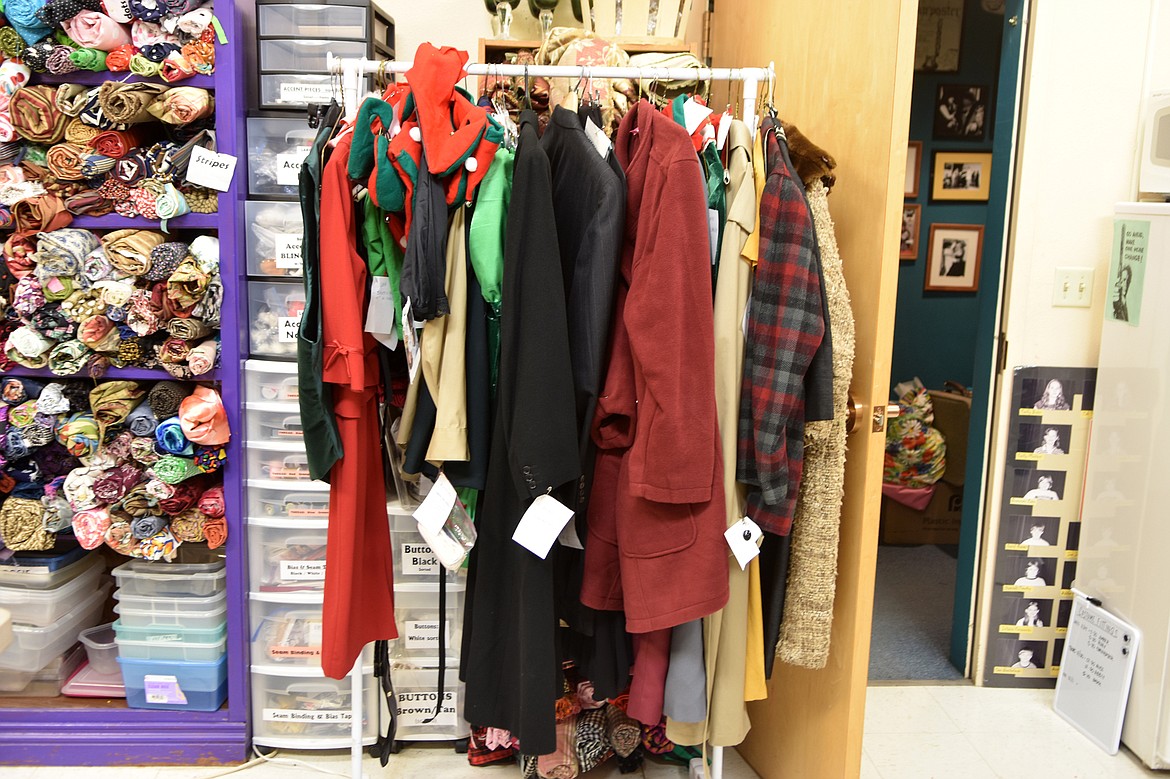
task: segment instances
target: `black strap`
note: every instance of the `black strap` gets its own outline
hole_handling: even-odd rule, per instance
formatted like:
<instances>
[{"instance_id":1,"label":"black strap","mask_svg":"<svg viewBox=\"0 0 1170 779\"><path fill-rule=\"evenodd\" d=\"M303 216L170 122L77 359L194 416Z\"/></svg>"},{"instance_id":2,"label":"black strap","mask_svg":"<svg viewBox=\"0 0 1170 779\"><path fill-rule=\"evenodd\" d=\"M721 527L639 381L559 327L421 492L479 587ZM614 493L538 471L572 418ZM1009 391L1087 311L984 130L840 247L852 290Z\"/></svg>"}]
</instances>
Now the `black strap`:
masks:
<instances>
[{"instance_id":1,"label":"black strap","mask_svg":"<svg viewBox=\"0 0 1170 779\"><path fill-rule=\"evenodd\" d=\"M437 697L435 709L431 716L423 721L423 725L435 720L441 712L445 696L446 642L445 638L446 616L446 594L447 575L446 569L440 562L438 575L439 579L438 604L439 613L438 628L438 662Z\"/></svg>"},{"instance_id":2,"label":"black strap","mask_svg":"<svg viewBox=\"0 0 1170 779\"><path fill-rule=\"evenodd\" d=\"M374 655L374 674L380 683L385 699L389 713L389 719L385 734L380 734L376 743L376 747L382 767L387 765L396 739L397 723L397 703L390 672L391 664L389 657L389 645L387 640L380 640L375 642Z\"/></svg>"}]
</instances>

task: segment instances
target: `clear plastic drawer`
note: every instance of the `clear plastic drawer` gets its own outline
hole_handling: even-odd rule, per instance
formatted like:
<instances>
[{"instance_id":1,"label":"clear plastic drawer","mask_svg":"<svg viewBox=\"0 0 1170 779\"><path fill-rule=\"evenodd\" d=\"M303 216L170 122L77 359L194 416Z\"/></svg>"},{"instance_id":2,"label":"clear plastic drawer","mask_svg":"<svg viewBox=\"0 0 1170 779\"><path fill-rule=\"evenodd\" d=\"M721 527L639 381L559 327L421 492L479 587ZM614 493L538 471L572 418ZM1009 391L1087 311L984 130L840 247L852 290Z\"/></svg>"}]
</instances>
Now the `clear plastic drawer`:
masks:
<instances>
[{"instance_id":1,"label":"clear plastic drawer","mask_svg":"<svg viewBox=\"0 0 1170 779\"><path fill-rule=\"evenodd\" d=\"M325 520L310 521L304 520L278 524L279 520L251 519L249 525L250 581L253 590L263 592L292 592L310 590L320 591L324 585L327 533Z\"/></svg>"},{"instance_id":2,"label":"clear plastic drawer","mask_svg":"<svg viewBox=\"0 0 1170 779\"><path fill-rule=\"evenodd\" d=\"M246 360L245 365L245 401L250 402L285 402L296 403L299 397L297 373L297 365L295 361Z\"/></svg>"},{"instance_id":3,"label":"clear plastic drawer","mask_svg":"<svg viewBox=\"0 0 1170 779\"><path fill-rule=\"evenodd\" d=\"M295 198L298 194L300 169L315 138L316 130L309 128L303 116L299 118L252 117L247 119L249 192L254 195L281 195Z\"/></svg>"},{"instance_id":4,"label":"clear plastic drawer","mask_svg":"<svg viewBox=\"0 0 1170 779\"><path fill-rule=\"evenodd\" d=\"M262 402L248 402L246 406L246 439L249 443L304 442L304 434L301 422L300 407L298 403Z\"/></svg>"},{"instance_id":5,"label":"clear plastic drawer","mask_svg":"<svg viewBox=\"0 0 1170 779\"><path fill-rule=\"evenodd\" d=\"M301 275L303 262L301 249L303 224L300 202L275 202L247 201L245 207L247 262L248 274L278 277L297 277ZM264 76L261 80L272 78L286 78L282 76Z\"/></svg>"},{"instance_id":6,"label":"clear plastic drawer","mask_svg":"<svg viewBox=\"0 0 1170 779\"><path fill-rule=\"evenodd\" d=\"M249 443L246 450L248 477L297 485L314 483L310 476L307 453L302 443L267 443L263 444Z\"/></svg>"},{"instance_id":7,"label":"clear plastic drawer","mask_svg":"<svg viewBox=\"0 0 1170 779\"><path fill-rule=\"evenodd\" d=\"M302 312L305 306L305 293L303 285L298 282L282 282L252 281L248 283L249 311L249 341L251 354L296 360L297 342Z\"/></svg>"},{"instance_id":8,"label":"clear plastic drawer","mask_svg":"<svg viewBox=\"0 0 1170 779\"><path fill-rule=\"evenodd\" d=\"M363 40L367 37L367 11L365 6L350 6L323 4L258 4L257 9L257 31L261 37L284 36L310 38L345 38Z\"/></svg>"},{"instance_id":9,"label":"clear plastic drawer","mask_svg":"<svg viewBox=\"0 0 1170 779\"><path fill-rule=\"evenodd\" d=\"M366 55L366 43L362 41L316 40L291 38L262 40L258 41L260 71L265 72L296 72L320 74L328 74L327 56L330 52L337 57L348 58L358 58Z\"/></svg>"},{"instance_id":10,"label":"clear plastic drawer","mask_svg":"<svg viewBox=\"0 0 1170 779\"><path fill-rule=\"evenodd\" d=\"M254 518L297 519L315 520L328 518L329 508L330 485L323 482L298 482L291 484L287 480L249 479L247 483L248 515Z\"/></svg>"},{"instance_id":11,"label":"clear plastic drawer","mask_svg":"<svg viewBox=\"0 0 1170 779\"><path fill-rule=\"evenodd\" d=\"M253 735L257 743L272 744L277 738L286 742L303 741L306 748L322 747L331 740L348 740L353 716L351 680L297 675L282 676L259 673L252 673ZM372 677L366 675L363 680L363 704L362 709L363 735L371 739L376 737L379 717L379 705Z\"/></svg>"}]
</instances>

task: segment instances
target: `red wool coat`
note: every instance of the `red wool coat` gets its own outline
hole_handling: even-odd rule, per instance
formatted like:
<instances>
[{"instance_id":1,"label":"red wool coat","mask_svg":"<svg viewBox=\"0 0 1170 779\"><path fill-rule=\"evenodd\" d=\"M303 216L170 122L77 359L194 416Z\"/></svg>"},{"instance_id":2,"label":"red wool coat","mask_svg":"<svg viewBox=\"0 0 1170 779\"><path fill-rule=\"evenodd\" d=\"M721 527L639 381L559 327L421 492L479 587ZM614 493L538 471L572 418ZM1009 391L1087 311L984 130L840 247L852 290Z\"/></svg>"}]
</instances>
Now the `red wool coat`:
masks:
<instances>
[{"instance_id":1,"label":"red wool coat","mask_svg":"<svg viewBox=\"0 0 1170 779\"><path fill-rule=\"evenodd\" d=\"M594 419L593 438L599 449L590 508L582 602L595 609L625 610L629 632L644 633L685 623L723 608L728 596L728 550L722 535L726 527L720 444L714 396L714 352L710 248L705 191L700 164L685 130L641 101L624 119L615 139L615 150L628 179L627 220L608 372Z\"/></svg>"}]
</instances>

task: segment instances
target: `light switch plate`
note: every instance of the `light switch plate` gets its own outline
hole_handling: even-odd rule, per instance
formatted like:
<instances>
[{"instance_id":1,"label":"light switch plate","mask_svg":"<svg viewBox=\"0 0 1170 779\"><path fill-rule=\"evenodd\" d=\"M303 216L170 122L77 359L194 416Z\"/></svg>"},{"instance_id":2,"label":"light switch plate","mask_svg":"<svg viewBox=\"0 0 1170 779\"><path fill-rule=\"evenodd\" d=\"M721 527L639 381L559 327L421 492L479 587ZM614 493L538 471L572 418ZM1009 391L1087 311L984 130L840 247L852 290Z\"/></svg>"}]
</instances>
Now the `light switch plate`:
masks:
<instances>
[{"instance_id":1,"label":"light switch plate","mask_svg":"<svg viewBox=\"0 0 1170 779\"><path fill-rule=\"evenodd\" d=\"M1057 267L1055 273L1052 306L1057 307L1090 307L1092 298L1094 269L1079 267Z\"/></svg>"}]
</instances>

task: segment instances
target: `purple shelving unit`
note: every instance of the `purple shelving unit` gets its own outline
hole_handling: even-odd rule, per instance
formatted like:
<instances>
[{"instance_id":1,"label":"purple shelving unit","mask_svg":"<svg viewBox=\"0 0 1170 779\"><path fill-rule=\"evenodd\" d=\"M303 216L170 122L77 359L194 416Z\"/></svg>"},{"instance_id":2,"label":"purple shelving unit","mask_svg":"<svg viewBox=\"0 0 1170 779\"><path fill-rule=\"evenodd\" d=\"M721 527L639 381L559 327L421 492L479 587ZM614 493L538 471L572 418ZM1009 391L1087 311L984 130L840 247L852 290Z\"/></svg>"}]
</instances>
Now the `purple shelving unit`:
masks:
<instances>
[{"instance_id":1,"label":"purple shelving unit","mask_svg":"<svg viewBox=\"0 0 1170 779\"><path fill-rule=\"evenodd\" d=\"M214 713L131 709L101 702L88 707L78 699L70 706L6 707L0 700L0 765L60 765L64 766L224 764L244 761L250 745L248 664L247 559L243 490L244 455L241 379L246 317L245 268L241 223L247 178L244 139L244 99L240 12L233 0L215 0L215 11L229 44L216 46L216 70L212 76L193 77L180 84L215 89L217 150L240 158L230 189L220 195L218 214L192 214L170 221L170 230L215 231L220 239L221 269L225 294L221 317L221 367L199 380L218 381L233 433L224 478L228 539L226 546L227 642L229 696L226 704ZM157 227L157 222L114 216L74 219L73 226L88 228ZM72 82L95 84L127 74L80 73L42 79L42 83ZM129 368L109 370L108 378L169 379L165 371ZM51 376L50 372L22 369L10 371L13 375Z\"/></svg>"}]
</instances>

